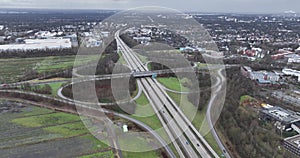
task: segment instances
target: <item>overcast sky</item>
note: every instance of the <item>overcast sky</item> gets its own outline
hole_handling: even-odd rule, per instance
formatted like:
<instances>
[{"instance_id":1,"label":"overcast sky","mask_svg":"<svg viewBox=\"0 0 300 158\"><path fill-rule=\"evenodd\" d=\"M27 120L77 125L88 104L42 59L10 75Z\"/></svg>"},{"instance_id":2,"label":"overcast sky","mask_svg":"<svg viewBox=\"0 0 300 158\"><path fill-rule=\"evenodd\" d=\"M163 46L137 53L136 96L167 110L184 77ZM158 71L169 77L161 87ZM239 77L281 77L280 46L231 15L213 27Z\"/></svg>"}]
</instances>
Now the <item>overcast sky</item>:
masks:
<instances>
[{"instance_id":1,"label":"overcast sky","mask_svg":"<svg viewBox=\"0 0 300 158\"><path fill-rule=\"evenodd\" d=\"M300 13L300 0L0 0L0 8L40 8L63 9L126 9L143 6L160 6L177 9L181 11L188 11L211 12L235 12L258 13L279 13L291 10Z\"/></svg>"}]
</instances>

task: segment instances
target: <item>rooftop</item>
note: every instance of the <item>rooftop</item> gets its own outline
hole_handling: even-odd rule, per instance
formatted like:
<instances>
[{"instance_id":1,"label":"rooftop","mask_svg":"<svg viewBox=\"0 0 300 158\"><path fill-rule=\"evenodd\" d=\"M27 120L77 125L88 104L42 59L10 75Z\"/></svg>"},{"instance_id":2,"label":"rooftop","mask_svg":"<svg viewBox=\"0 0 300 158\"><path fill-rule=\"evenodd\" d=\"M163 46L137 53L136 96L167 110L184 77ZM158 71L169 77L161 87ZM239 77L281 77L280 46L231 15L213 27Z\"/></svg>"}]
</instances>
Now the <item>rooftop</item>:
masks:
<instances>
[{"instance_id":1,"label":"rooftop","mask_svg":"<svg viewBox=\"0 0 300 158\"><path fill-rule=\"evenodd\" d=\"M24 44L14 44L0 45L0 51L20 50L35 50L52 49L56 49L71 48L72 46L70 39L26 39Z\"/></svg>"},{"instance_id":2,"label":"rooftop","mask_svg":"<svg viewBox=\"0 0 300 158\"><path fill-rule=\"evenodd\" d=\"M293 145L297 147L298 148L300 148L300 135L298 135L284 139L287 143L288 142Z\"/></svg>"},{"instance_id":3,"label":"rooftop","mask_svg":"<svg viewBox=\"0 0 300 158\"><path fill-rule=\"evenodd\" d=\"M300 117L296 112L284 109L280 107L276 106L272 107L271 107L267 109L263 109L262 112L270 116L279 121L287 123L293 123L299 121L300 121Z\"/></svg>"}]
</instances>

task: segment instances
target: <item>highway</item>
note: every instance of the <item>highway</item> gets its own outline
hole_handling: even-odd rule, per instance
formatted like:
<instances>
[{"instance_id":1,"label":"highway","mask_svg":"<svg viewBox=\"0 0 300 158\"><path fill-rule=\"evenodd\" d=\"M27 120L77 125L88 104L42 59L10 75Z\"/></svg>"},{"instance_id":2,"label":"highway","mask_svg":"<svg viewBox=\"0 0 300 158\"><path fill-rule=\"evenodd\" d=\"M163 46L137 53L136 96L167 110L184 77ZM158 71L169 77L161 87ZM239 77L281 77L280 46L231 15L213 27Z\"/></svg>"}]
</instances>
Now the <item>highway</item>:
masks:
<instances>
[{"instance_id":1,"label":"highway","mask_svg":"<svg viewBox=\"0 0 300 158\"><path fill-rule=\"evenodd\" d=\"M154 79L153 80L151 77L138 79L142 82L142 88L145 94L149 100L153 108L161 122L163 126L171 140L174 140L174 138L178 138L173 143L177 151L181 157L188 157L192 158L201 157L205 158L212 157L219 157L216 153L201 135L195 128L187 117L183 113L176 103L169 97L163 87ZM148 71L147 67L144 66L140 60L132 50L120 39L119 35L120 31L117 31L115 35L117 42L118 48L122 53L131 70L134 71Z\"/></svg>"},{"instance_id":2,"label":"highway","mask_svg":"<svg viewBox=\"0 0 300 158\"><path fill-rule=\"evenodd\" d=\"M149 77L147 78L143 78L137 79L138 84L140 89L138 94L133 100L137 98L141 93L143 91L151 104L171 140L177 140L173 142L173 143L180 157L192 157L190 158L199 157L219 157L197 130L195 128L187 117L183 113L176 103L168 96L166 92L166 88L164 87L154 79ZM120 49L132 72L134 71L139 72L145 72L149 71L146 67L129 47L119 38L119 30L114 37L117 39L118 49ZM209 124L212 130L212 133L223 153L227 158L230 158L230 156L226 149L220 140L213 126L210 114L213 103L216 99L218 95L214 94L209 103L206 116ZM97 76L90 76L89 80L98 80L116 78L120 78L126 76L130 76L131 73L124 73L122 74L105 75ZM51 81L35 83L31 83L28 81L10 84L9 83L9 87L16 87L21 85L25 83L29 83L32 85L47 84L47 83L62 82L61 80L59 81ZM155 71L155 73L160 74L179 72L183 72L190 69L183 68L179 68L172 71L168 70ZM219 76L218 81L216 85L220 85L225 80L220 68L217 67L215 68L220 70L218 72ZM65 97L61 93L62 88L58 92L59 96L69 101L74 101L70 99ZM77 101L76 104L83 104L87 105L89 103ZM74 82L82 82L85 80L79 79ZM168 151L169 155L175 156L172 152ZM216 93L219 91L221 87L217 87ZM110 103L104 104L98 104L101 105L110 105ZM161 143L165 141L160 140ZM69 80L63 80L64 81L71 81ZM86 81L89 79L85 79Z\"/></svg>"}]
</instances>

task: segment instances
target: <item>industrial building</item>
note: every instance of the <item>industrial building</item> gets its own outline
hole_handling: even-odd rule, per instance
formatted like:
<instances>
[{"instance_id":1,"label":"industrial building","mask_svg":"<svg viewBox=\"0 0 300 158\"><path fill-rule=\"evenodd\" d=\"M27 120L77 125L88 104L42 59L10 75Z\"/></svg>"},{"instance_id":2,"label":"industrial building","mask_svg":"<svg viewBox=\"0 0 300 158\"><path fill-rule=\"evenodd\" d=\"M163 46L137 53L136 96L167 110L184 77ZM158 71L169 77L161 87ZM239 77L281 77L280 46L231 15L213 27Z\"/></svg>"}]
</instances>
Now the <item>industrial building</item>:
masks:
<instances>
[{"instance_id":1,"label":"industrial building","mask_svg":"<svg viewBox=\"0 0 300 158\"><path fill-rule=\"evenodd\" d=\"M294 124L300 121L300 116L295 112L290 110L284 109L280 107L276 106L266 106L259 111L259 117L267 121L274 122L276 127L279 129L284 130L291 128L292 124Z\"/></svg>"},{"instance_id":2,"label":"industrial building","mask_svg":"<svg viewBox=\"0 0 300 158\"><path fill-rule=\"evenodd\" d=\"M287 103L295 106L300 106L300 101L299 96L292 95L288 95L282 92L278 91L274 91L271 96Z\"/></svg>"},{"instance_id":3,"label":"industrial building","mask_svg":"<svg viewBox=\"0 0 300 158\"><path fill-rule=\"evenodd\" d=\"M300 71L291 69L283 69L282 71L285 75L298 77L298 82L300 82Z\"/></svg>"},{"instance_id":4,"label":"industrial building","mask_svg":"<svg viewBox=\"0 0 300 158\"><path fill-rule=\"evenodd\" d=\"M258 84L263 85L267 85L275 83L279 81L280 77L280 75L276 74L278 73L263 71L253 71L250 67L246 66L242 66L241 69L241 73L246 77L251 79L252 80L256 81Z\"/></svg>"},{"instance_id":5,"label":"industrial building","mask_svg":"<svg viewBox=\"0 0 300 158\"><path fill-rule=\"evenodd\" d=\"M283 144L283 145L285 148L286 149L292 153L298 156L300 156L300 135L298 135L284 139Z\"/></svg>"},{"instance_id":6,"label":"industrial building","mask_svg":"<svg viewBox=\"0 0 300 158\"><path fill-rule=\"evenodd\" d=\"M13 51L18 50L22 51L33 50L37 50L56 49L63 49L72 48L72 43L70 39L68 38L65 39L61 38L57 38L53 39L25 39L23 43L19 44L14 44L0 45L0 51Z\"/></svg>"},{"instance_id":7,"label":"industrial building","mask_svg":"<svg viewBox=\"0 0 300 158\"><path fill-rule=\"evenodd\" d=\"M290 63L300 63L300 56L297 54L289 54L291 55L286 55L285 58L287 58L289 64Z\"/></svg>"}]
</instances>

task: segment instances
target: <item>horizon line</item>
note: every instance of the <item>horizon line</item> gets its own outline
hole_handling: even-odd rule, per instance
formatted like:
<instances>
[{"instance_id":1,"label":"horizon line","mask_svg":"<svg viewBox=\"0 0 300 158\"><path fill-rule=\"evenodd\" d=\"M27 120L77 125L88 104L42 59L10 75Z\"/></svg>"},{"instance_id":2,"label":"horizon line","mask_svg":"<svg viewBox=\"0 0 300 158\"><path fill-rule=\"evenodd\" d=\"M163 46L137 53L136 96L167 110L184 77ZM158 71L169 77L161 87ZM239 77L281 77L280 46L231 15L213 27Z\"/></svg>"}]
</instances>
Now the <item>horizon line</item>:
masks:
<instances>
[{"instance_id":1,"label":"horizon line","mask_svg":"<svg viewBox=\"0 0 300 158\"><path fill-rule=\"evenodd\" d=\"M37 8L23 7L25 8L7 7L0 7L0 10L47 10L52 11L50 10L57 11L125 11L131 8L125 9L116 9L104 8L100 9L92 8L47 8L45 7ZM256 15L261 14L265 15L284 14L299 14L299 12L295 12L293 11L290 13L286 13L292 10L281 12L258 12L260 11L254 12L256 11L250 12L238 12L240 11L233 12L215 11L185 11L177 9L175 10L177 10L184 13L197 13L216 14L239 14Z\"/></svg>"}]
</instances>

